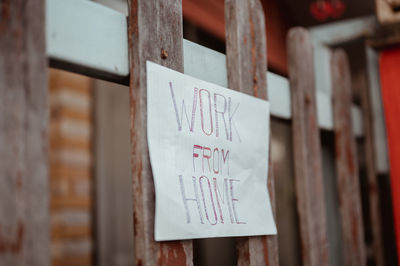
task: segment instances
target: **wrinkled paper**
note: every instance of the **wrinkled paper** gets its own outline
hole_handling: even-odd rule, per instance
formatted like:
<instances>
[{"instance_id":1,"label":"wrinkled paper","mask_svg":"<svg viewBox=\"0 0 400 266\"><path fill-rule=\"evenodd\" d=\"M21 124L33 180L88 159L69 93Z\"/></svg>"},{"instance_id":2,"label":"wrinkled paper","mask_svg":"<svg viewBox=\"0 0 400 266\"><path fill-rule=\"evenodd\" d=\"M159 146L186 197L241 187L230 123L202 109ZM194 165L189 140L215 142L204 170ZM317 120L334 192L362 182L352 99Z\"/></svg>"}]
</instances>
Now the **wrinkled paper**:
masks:
<instances>
[{"instance_id":1,"label":"wrinkled paper","mask_svg":"<svg viewBox=\"0 0 400 266\"><path fill-rule=\"evenodd\" d=\"M267 185L269 138L269 102L210 83L183 74L147 61L147 128L149 151L156 193L155 216L155 241L217 237L277 234L271 208Z\"/></svg>"}]
</instances>

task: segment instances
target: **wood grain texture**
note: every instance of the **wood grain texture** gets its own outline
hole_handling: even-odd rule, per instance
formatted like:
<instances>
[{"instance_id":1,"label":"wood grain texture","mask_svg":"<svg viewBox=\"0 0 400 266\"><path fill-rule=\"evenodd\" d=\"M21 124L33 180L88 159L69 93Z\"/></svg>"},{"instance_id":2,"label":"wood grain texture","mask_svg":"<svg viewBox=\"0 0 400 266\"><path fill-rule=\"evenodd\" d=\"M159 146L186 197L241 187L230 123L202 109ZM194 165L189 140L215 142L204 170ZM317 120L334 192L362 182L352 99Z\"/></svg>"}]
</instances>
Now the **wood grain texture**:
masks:
<instances>
[{"instance_id":1,"label":"wood grain texture","mask_svg":"<svg viewBox=\"0 0 400 266\"><path fill-rule=\"evenodd\" d=\"M345 265L366 265L366 257L364 239L364 228L362 218L362 211L360 190L359 177L359 170L357 158L355 137L352 131L352 119L351 115L352 93L350 70L347 56L343 50L339 49L332 52L331 65L332 86L333 92L332 101L334 126L335 146L336 178L338 190L340 215L343 240L343 252Z\"/></svg>"},{"instance_id":2,"label":"wood grain texture","mask_svg":"<svg viewBox=\"0 0 400 266\"><path fill-rule=\"evenodd\" d=\"M289 31L287 41L288 55L289 77L291 90L292 116L293 146L295 169L295 181L301 240L303 259L303 265L310 266L329 265L327 232L325 203L323 181L320 136L317 120L315 80L313 69L313 50L309 32L302 28L294 28Z\"/></svg>"},{"instance_id":3,"label":"wood grain texture","mask_svg":"<svg viewBox=\"0 0 400 266\"><path fill-rule=\"evenodd\" d=\"M154 242L154 223L155 201L154 186L149 158L149 154L147 142L147 101L146 78L146 61L149 60L175 70L183 72L183 46L182 23L182 5L181 0L167 0L163 1L153 0L130 0L129 5L129 26L128 31L130 62L130 87L131 121L132 168L134 204L134 226L135 254L136 265L192 265L192 241Z\"/></svg>"},{"instance_id":4,"label":"wood grain texture","mask_svg":"<svg viewBox=\"0 0 400 266\"><path fill-rule=\"evenodd\" d=\"M376 28L374 31L372 35L368 36L367 40L367 44L368 46L377 50L384 49L396 46L400 43L400 28L398 24L390 24L388 25L382 25Z\"/></svg>"},{"instance_id":5,"label":"wood grain texture","mask_svg":"<svg viewBox=\"0 0 400 266\"><path fill-rule=\"evenodd\" d=\"M389 4L390 6L395 7L399 7L400 5L400 0L386 0Z\"/></svg>"},{"instance_id":6,"label":"wood grain texture","mask_svg":"<svg viewBox=\"0 0 400 266\"><path fill-rule=\"evenodd\" d=\"M50 264L49 240L48 187L48 114L47 67L45 44L45 23L44 18L45 4L43 0L9 0L0 2L0 265L22 265L45 266Z\"/></svg>"},{"instance_id":7,"label":"wood grain texture","mask_svg":"<svg viewBox=\"0 0 400 266\"><path fill-rule=\"evenodd\" d=\"M396 0L375 0L377 17L380 23L384 25L395 24L399 23L400 21L400 13L398 9L400 6L400 1Z\"/></svg>"},{"instance_id":8,"label":"wood grain texture","mask_svg":"<svg viewBox=\"0 0 400 266\"><path fill-rule=\"evenodd\" d=\"M376 158L377 154L374 145L374 123L376 123L374 120L372 104L370 100L370 93L371 87L367 85L367 81L360 87L361 105L363 117L364 133L365 157L368 186L369 210L372 229L372 243L376 266L381 266L385 265L384 262L383 242L381 222L380 195L378 187L378 173L376 165ZM366 80L366 76L364 80Z\"/></svg>"},{"instance_id":9,"label":"wood grain texture","mask_svg":"<svg viewBox=\"0 0 400 266\"><path fill-rule=\"evenodd\" d=\"M225 0L226 49L227 61L228 87L232 89L246 93L267 100L267 90L266 73L267 69L266 38L265 20L262 6L259 0L251 0L247 1L237 0ZM238 239L237 247L238 255L238 265L278 265L278 249L277 236L261 236L257 237L242 238ZM274 178L272 174L272 165L269 161L268 188L273 209L275 213L274 182Z\"/></svg>"}]
</instances>

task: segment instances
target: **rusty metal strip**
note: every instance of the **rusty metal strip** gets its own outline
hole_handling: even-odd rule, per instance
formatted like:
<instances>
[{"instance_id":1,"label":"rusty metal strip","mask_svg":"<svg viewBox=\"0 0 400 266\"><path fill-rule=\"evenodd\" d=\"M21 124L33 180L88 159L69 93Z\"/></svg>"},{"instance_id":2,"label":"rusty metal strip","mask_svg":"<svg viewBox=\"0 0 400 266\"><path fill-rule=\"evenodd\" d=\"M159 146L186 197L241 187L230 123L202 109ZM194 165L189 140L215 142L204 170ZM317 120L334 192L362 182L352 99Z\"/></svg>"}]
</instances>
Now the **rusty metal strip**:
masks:
<instances>
[{"instance_id":1,"label":"rusty metal strip","mask_svg":"<svg viewBox=\"0 0 400 266\"><path fill-rule=\"evenodd\" d=\"M48 195L48 115L47 62L45 46L45 1L8 0L0 2L0 198L0 265L22 265L45 266L50 265Z\"/></svg>"},{"instance_id":2,"label":"rusty metal strip","mask_svg":"<svg viewBox=\"0 0 400 266\"><path fill-rule=\"evenodd\" d=\"M308 31L302 28L294 28L289 31L287 42L289 66L289 76L291 89L293 144L295 168L295 178L297 201L297 207L299 216L301 241L303 258L303 265L308 266L312 266L329 265L327 233L326 216L323 181L320 136L317 121L316 98L315 84L313 62L313 54L312 45Z\"/></svg>"},{"instance_id":3,"label":"rusty metal strip","mask_svg":"<svg viewBox=\"0 0 400 266\"><path fill-rule=\"evenodd\" d=\"M232 89L246 93L267 100L267 89L266 74L267 68L266 37L265 20L262 6L259 0L251 0L247 1L239 0L225 0L225 7L226 40L227 60L228 87ZM263 236L259 237L241 238L237 242L238 258L238 265L278 265L278 249L277 236ZM269 161L269 170L268 187L273 208L275 208L274 187L274 178L272 174L272 165Z\"/></svg>"},{"instance_id":4,"label":"rusty metal strip","mask_svg":"<svg viewBox=\"0 0 400 266\"><path fill-rule=\"evenodd\" d=\"M134 232L136 265L193 265L192 252L192 241L182 241L154 242L154 217L155 203L154 186L150 164L147 141L147 120L146 83L146 61L149 60L175 70L183 72L183 46L182 23L182 0L130 0L129 5L129 24L128 31L130 62L131 141L132 149L132 168L134 204Z\"/></svg>"}]
</instances>

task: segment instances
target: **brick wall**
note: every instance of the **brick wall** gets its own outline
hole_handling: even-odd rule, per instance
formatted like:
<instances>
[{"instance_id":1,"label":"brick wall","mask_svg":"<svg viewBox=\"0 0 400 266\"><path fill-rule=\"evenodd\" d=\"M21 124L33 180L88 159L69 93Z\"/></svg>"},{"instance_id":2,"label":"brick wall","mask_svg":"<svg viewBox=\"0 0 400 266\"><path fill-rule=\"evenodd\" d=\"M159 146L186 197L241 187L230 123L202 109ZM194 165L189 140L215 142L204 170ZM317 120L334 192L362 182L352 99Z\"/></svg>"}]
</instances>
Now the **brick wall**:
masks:
<instances>
[{"instance_id":1,"label":"brick wall","mask_svg":"<svg viewBox=\"0 0 400 266\"><path fill-rule=\"evenodd\" d=\"M70 266L77 265L83 266L92 264L92 249L93 244L91 223L92 205L92 143L91 139L92 129L92 115L91 78L58 70L51 69L49 79L50 101L50 149L49 153L50 173L50 210L51 250L52 262L54 266L66 265Z\"/></svg>"}]
</instances>

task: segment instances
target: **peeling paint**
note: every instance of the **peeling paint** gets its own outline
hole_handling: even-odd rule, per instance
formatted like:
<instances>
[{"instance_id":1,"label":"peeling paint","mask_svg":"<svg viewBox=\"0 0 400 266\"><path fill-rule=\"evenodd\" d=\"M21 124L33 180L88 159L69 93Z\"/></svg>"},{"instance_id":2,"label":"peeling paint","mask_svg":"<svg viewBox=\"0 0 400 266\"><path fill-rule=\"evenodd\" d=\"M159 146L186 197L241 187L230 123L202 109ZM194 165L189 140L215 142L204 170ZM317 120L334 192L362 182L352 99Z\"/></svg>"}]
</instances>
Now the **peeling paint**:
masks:
<instances>
[{"instance_id":1,"label":"peeling paint","mask_svg":"<svg viewBox=\"0 0 400 266\"><path fill-rule=\"evenodd\" d=\"M18 253L21 251L24 238L24 226L21 221L19 221L17 227L15 234L15 237L11 239L4 236L0 225L0 253L6 253L10 252L14 254Z\"/></svg>"},{"instance_id":2,"label":"peeling paint","mask_svg":"<svg viewBox=\"0 0 400 266\"><path fill-rule=\"evenodd\" d=\"M171 241L167 242L161 242L160 245L160 251L159 251L157 264L160 266L183 266L187 265L186 259L187 255L183 246L183 243L179 241Z\"/></svg>"}]
</instances>

